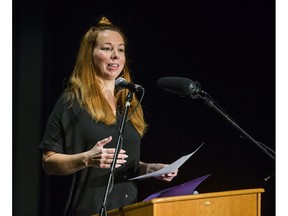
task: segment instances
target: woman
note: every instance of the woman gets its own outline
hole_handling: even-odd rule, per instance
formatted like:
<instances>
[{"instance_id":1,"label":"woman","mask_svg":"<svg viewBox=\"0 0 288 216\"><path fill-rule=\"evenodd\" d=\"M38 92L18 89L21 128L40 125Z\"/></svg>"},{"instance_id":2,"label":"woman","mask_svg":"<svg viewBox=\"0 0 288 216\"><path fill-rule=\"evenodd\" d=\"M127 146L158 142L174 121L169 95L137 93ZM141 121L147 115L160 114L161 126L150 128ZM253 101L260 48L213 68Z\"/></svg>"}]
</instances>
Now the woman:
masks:
<instances>
[{"instance_id":1,"label":"woman","mask_svg":"<svg viewBox=\"0 0 288 216\"><path fill-rule=\"evenodd\" d=\"M115 86L115 81L119 76L131 83L131 79L125 55L126 41L124 35L120 29L109 22L104 16L95 27L90 28L83 38L75 66L67 87L55 106L53 111L49 118L40 147L43 152L43 169L49 175L72 175L71 191L68 199L64 215L79 215L84 216L99 213L107 184L110 168L114 154L122 115L124 110L128 90L116 91ZM136 183L128 181L131 177L155 171L163 168L165 164L149 164L140 161L140 142L147 128L143 115L141 105L129 116L138 103L137 97L133 97L128 115L130 120L126 123L123 135L123 146L119 153L115 167L115 179L113 189L108 199L107 210L117 208L137 201L137 190ZM177 175L177 171L160 177L161 180L170 181Z\"/></svg>"}]
</instances>

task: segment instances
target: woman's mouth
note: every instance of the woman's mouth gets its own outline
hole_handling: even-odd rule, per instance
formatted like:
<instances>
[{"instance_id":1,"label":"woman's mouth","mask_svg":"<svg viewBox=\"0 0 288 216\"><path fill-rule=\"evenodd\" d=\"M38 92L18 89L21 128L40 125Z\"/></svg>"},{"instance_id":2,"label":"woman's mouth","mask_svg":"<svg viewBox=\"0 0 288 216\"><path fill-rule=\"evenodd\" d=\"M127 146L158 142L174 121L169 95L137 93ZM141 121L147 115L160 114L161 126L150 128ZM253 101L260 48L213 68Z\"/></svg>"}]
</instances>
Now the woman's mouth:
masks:
<instances>
[{"instance_id":1,"label":"woman's mouth","mask_svg":"<svg viewBox=\"0 0 288 216\"><path fill-rule=\"evenodd\" d=\"M108 63L107 66L109 69L115 70L119 68L119 64L115 63Z\"/></svg>"}]
</instances>

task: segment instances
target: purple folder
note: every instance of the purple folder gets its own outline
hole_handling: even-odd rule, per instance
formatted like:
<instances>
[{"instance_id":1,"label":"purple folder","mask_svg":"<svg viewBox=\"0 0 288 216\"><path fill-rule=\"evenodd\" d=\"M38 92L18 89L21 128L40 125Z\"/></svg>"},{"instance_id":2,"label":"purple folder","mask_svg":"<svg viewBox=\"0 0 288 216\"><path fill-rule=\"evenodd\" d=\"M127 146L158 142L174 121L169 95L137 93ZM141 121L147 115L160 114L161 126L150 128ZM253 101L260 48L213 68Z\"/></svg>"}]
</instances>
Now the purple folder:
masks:
<instances>
[{"instance_id":1,"label":"purple folder","mask_svg":"<svg viewBox=\"0 0 288 216\"><path fill-rule=\"evenodd\" d=\"M199 184L211 175L212 174L208 174L208 175L203 176L192 180L182 184L163 190L151 195L142 201L147 201L152 199L155 198L167 197L172 196L176 196L192 194L193 192Z\"/></svg>"}]
</instances>

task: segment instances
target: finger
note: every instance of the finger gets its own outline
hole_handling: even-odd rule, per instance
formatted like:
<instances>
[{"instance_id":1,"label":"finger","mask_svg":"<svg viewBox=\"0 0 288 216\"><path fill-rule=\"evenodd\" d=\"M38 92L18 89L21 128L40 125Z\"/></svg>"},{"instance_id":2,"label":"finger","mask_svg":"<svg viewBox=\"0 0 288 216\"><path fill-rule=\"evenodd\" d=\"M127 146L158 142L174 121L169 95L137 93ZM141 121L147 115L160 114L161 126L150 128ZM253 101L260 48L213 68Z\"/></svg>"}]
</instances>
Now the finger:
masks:
<instances>
[{"instance_id":1,"label":"finger","mask_svg":"<svg viewBox=\"0 0 288 216\"><path fill-rule=\"evenodd\" d=\"M116 164L123 164L127 162L127 160L125 160L124 156L123 158L119 158L116 160ZM106 159L102 159L103 163L108 164L112 164L113 160L113 158L104 158Z\"/></svg>"},{"instance_id":2,"label":"finger","mask_svg":"<svg viewBox=\"0 0 288 216\"><path fill-rule=\"evenodd\" d=\"M113 158L104 158L106 159L102 159L100 160L102 164L112 164L113 160ZM123 164L127 162L127 160L123 159L117 159L116 163L119 164Z\"/></svg>"},{"instance_id":3,"label":"finger","mask_svg":"<svg viewBox=\"0 0 288 216\"><path fill-rule=\"evenodd\" d=\"M103 159L100 164L99 167L102 168L106 169L111 167L113 160L114 159ZM117 160L116 163L115 167L117 168L122 167L120 166L128 161L125 160Z\"/></svg>"},{"instance_id":4,"label":"finger","mask_svg":"<svg viewBox=\"0 0 288 216\"><path fill-rule=\"evenodd\" d=\"M123 159L118 159L117 162L117 164L123 164L127 162L127 160Z\"/></svg>"},{"instance_id":5,"label":"finger","mask_svg":"<svg viewBox=\"0 0 288 216\"><path fill-rule=\"evenodd\" d=\"M162 179L166 181L170 181L175 177L171 176L169 177L165 177Z\"/></svg>"},{"instance_id":6,"label":"finger","mask_svg":"<svg viewBox=\"0 0 288 216\"><path fill-rule=\"evenodd\" d=\"M100 147L102 147L108 143L112 140L112 136L110 136L97 142L97 145Z\"/></svg>"},{"instance_id":7,"label":"finger","mask_svg":"<svg viewBox=\"0 0 288 216\"><path fill-rule=\"evenodd\" d=\"M100 164L106 164L104 165L108 164L111 164L112 163L112 159L106 158L100 160Z\"/></svg>"},{"instance_id":8,"label":"finger","mask_svg":"<svg viewBox=\"0 0 288 216\"><path fill-rule=\"evenodd\" d=\"M110 164L108 163L107 159L101 159L100 162L99 167L101 168L105 168L103 169L107 168L110 168Z\"/></svg>"},{"instance_id":9,"label":"finger","mask_svg":"<svg viewBox=\"0 0 288 216\"><path fill-rule=\"evenodd\" d=\"M178 170L175 171L167 174L169 175L167 176L176 176L178 172Z\"/></svg>"},{"instance_id":10,"label":"finger","mask_svg":"<svg viewBox=\"0 0 288 216\"><path fill-rule=\"evenodd\" d=\"M115 155L116 154L112 154L105 152L105 150L102 151L104 152L100 155L100 159L113 159ZM124 154L118 154L117 160L118 159L123 159L123 160L128 158L128 155Z\"/></svg>"},{"instance_id":11,"label":"finger","mask_svg":"<svg viewBox=\"0 0 288 216\"><path fill-rule=\"evenodd\" d=\"M127 156L129 155L123 154L119 154L118 157L118 159L122 159L123 160L129 157Z\"/></svg>"},{"instance_id":12,"label":"finger","mask_svg":"<svg viewBox=\"0 0 288 216\"><path fill-rule=\"evenodd\" d=\"M114 154L115 152L115 148L105 148L105 153L110 154ZM123 154L127 152L126 151L122 149L121 149L119 153L119 154Z\"/></svg>"}]
</instances>

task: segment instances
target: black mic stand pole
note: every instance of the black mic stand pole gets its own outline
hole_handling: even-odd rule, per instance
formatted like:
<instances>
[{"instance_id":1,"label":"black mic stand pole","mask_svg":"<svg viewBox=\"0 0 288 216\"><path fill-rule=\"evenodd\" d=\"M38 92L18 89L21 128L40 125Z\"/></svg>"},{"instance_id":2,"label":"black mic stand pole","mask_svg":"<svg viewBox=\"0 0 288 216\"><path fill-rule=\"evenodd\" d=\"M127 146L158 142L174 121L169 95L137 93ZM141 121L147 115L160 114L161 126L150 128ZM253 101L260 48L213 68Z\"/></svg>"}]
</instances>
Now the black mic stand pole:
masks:
<instances>
[{"instance_id":1,"label":"black mic stand pole","mask_svg":"<svg viewBox=\"0 0 288 216\"><path fill-rule=\"evenodd\" d=\"M207 93L206 92L201 90L201 94L202 92L205 96L196 95L198 96L210 107L211 107L218 113L222 116L236 128L243 134L243 136L249 140L259 148L269 157L274 160L275 160L275 157L270 153L261 145L246 132L237 124L227 115L223 112L214 104L212 100L211 100L207 97Z\"/></svg>"},{"instance_id":2,"label":"black mic stand pole","mask_svg":"<svg viewBox=\"0 0 288 216\"><path fill-rule=\"evenodd\" d=\"M114 182L114 175L116 163L118 156L119 153L122 147L123 141L123 132L125 125L131 100L132 100L133 94L133 92L129 91L129 92L127 95L124 113L122 119L119 131L115 152L110 169L110 173L106 188L106 189L102 203L102 206L99 214L102 216L107 215L106 208L108 197L112 190Z\"/></svg>"}]
</instances>

